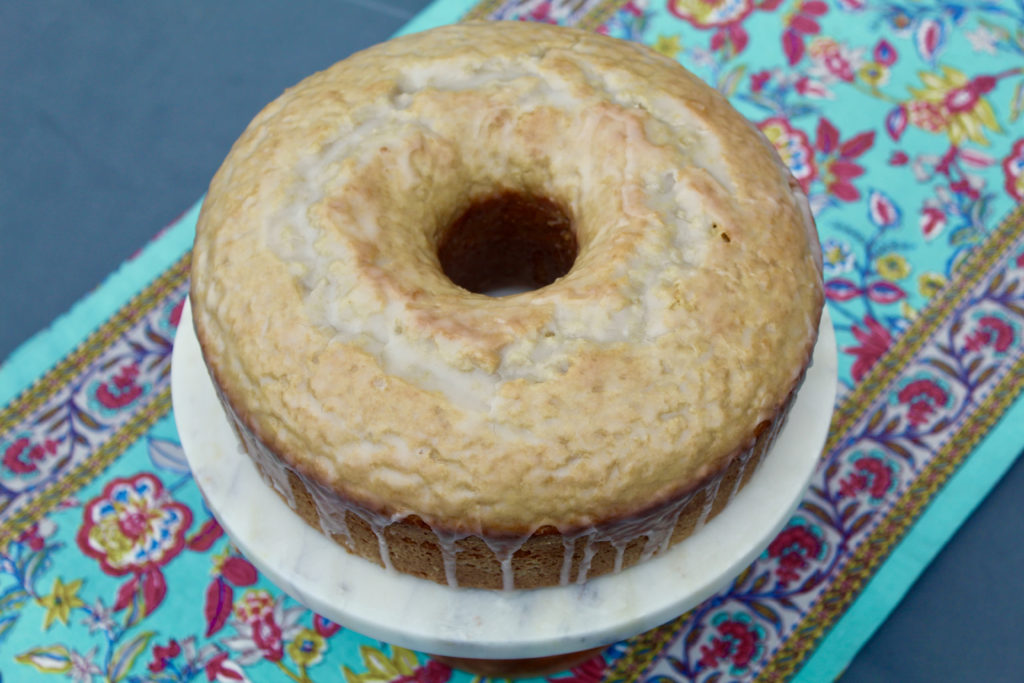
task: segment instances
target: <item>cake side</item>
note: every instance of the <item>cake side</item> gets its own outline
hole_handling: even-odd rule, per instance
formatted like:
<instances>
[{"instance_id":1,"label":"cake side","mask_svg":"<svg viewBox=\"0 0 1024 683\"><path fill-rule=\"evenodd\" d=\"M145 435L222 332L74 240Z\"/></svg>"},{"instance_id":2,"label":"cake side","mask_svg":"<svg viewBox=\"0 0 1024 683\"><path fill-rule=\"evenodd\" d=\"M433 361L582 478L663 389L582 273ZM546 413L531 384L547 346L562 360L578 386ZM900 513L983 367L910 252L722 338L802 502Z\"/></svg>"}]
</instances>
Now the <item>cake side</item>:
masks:
<instances>
[{"instance_id":1,"label":"cake side","mask_svg":"<svg viewBox=\"0 0 1024 683\"><path fill-rule=\"evenodd\" d=\"M226 418L266 484L303 520L352 553L392 571L397 571L454 587L514 590L579 583L621 570L661 554L699 530L722 511L749 481L772 447L796 398L799 383L778 415L760 425L749 446L727 459L725 468L702 483L625 518L606 520L584 528L563 531L549 526L516 535L496 537L445 530L426 523L417 516L399 517L371 510L341 497L318 481L289 466L255 437L219 393Z\"/></svg>"}]
</instances>

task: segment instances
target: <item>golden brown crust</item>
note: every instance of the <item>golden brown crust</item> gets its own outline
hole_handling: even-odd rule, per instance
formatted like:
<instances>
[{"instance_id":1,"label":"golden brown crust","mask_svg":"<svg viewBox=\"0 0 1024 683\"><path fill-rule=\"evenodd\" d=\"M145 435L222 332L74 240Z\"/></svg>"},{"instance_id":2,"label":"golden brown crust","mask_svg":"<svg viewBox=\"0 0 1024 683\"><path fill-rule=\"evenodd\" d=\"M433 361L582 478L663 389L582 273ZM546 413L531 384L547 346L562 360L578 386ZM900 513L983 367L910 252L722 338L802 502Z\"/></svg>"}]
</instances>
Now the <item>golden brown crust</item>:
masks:
<instances>
[{"instance_id":1,"label":"golden brown crust","mask_svg":"<svg viewBox=\"0 0 1024 683\"><path fill-rule=\"evenodd\" d=\"M675 63L634 44L569 29L514 22L462 24L397 39L358 54L298 84L256 116L213 180L197 228L191 289L196 330L210 373L247 437L303 480L317 482L343 509L351 505L378 520L417 519L433 529L483 538L528 537L544 526L566 533L631 517L654 501L675 501L734 465L759 424L777 420L809 360L822 304L819 244L804 199L766 140L721 97ZM467 292L444 276L436 253L445 228L476 200L504 191L549 198L568 212L580 250L571 271L547 287L500 299Z\"/></svg>"}]
</instances>

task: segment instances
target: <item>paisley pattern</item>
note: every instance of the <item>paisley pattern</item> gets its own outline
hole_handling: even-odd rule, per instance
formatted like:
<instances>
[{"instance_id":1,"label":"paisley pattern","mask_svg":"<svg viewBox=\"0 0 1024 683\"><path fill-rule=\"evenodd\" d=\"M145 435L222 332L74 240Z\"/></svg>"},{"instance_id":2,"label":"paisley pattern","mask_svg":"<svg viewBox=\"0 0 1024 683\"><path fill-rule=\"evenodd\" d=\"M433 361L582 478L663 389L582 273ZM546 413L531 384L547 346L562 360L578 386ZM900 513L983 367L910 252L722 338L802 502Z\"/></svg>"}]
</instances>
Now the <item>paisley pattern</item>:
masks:
<instances>
[{"instance_id":1,"label":"paisley pattern","mask_svg":"<svg viewBox=\"0 0 1024 683\"><path fill-rule=\"evenodd\" d=\"M778 680L794 673L935 493L1024 387L1024 210L1014 208L1024 197L1024 42L1024 13L1014 3L926 0L905 5L881 0L628 0L487 0L469 15L571 24L646 43L686 65L733 100L775 146L809 196L821 231L828 302L839 338L841 397L820 467L801 506L782 532L725 590L669 624L608 648L598 657L550 681ZM350 683L470 680L428 657L366 638L301 607L268 582L227 541L192 480L174 429L168 391L172 342L188 283L184 258L0 414L0 666L13 681L58 674L76 681L333 680L342 676Z\"/></svg>"}]
</instances>

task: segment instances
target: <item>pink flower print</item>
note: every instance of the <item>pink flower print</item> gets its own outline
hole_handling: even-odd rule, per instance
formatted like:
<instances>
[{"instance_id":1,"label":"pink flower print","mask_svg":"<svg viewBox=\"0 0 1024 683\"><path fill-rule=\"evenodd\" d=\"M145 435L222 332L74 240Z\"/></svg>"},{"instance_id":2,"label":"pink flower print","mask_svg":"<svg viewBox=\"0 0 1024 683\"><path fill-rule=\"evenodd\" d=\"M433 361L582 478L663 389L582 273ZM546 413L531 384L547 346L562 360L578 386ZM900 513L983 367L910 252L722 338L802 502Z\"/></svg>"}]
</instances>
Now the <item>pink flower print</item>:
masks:
<instances>
[{"instance_id":1,"label":"pink flower print","mask_svg":"<svg viewBox=\"0 0 1024 683\"><path fill-rule=\"evenodd\" d=\"M764 648L765 631L760 625L756 624L748 614L742 612L734 614L720 613L711 620L716 632L710 644L701 647L701 658L698 663L704 668L716 668L723 660L731 663L730 672L737 676L743 673L761 656Z\"/></svg>"},{"instance_id":2,"label":"pink flower print","mask_svg":"<svg viewBox=\"0 0 1024 683\"><path fill-rule=\"evenodd\" d=\"M4 449L3 464L10 471L17 475L25 475L37 472L41 463L56 456L58 452L58 442L52 439L47 439L35 443L28 437L20 437Z\"/></svg>"},{"instance_id":3,"label":"pink flower print","mask_svg":"<svg viewBox=\"0 0 1024 683\"><path fill-rule=\"evenodd\" d=\"M35 552L41 551L46 546L46 539L56 531L56 526L49 518L45 518L33 524L19 535L17 541Z\"/></svg>"},{"instance_id":4,"label":"pink flower print","mask_svg":"<svg viewBox=\"0 0 1024 683\"><path fill-rule=\"evenodd\" d=\"M912 100L906 104L908 119L910 124L928 132L942 132L949 123L944 109L939 105L932 102L917 100Z\"/></svg>"},{"instance_id":5,"label":"pink flower print","mask_svg":"<svg viewBox=\"0 0 1024 683\"><path fill-rule=\"evenodd\" d=\"M1008 194L1016 201L1024 201L1024 138L1015 141L1010 153L1003 161L1002 165L1005 181L1004 186Z\"/></svg>"},{"instance_id":6,"label":"pink flower print","mask_svg":"<svg viewBox=\"0 0 1024 683\"><path fill-rule=\"evenodd\" d=\"M812 70L813 74L827 80L837 80L850 83L855 80L857 70L864 62L861 50L852 50L831 38L825 37L819 37L810 42L808 52L815 64Z\"/></svg>"},{"instance_id":7,"label":"pink flower print","mask_svg":"<svg viewBox=\"0 0 1024 683\"><path fill-rule=\"evenodd\" d=\"M888 161L889 164L895 166L901 166L906 165L909 161L909 157L904 151L897 150L892 153Z\"/></svg>"},{"instance_id":8,"label":"pink flower print","mask_svg":"<svg viewBox=\"0 0 1024 683\"><path fill-rule=\"evenodd\" d=\"M102 406L108 409L115 410L128 405L138 398L143 392L143 387L135 383L139 372L138 366L133 363L128 363L120 368L119 372L109 381L99 384L95 392L95 396Z\"/></svg>"},{"instance_id":9,"label":"pink flower print","mask_svg":"<svg viewBox=\"0 0 1024 683\"><path fill-rule=\"evenodd\" d=\"M608 664L604 657L600 654L588 660L571 668L570 675L566 676L550 677L547 680L551 683L598 683L604 680L608 668Z\"/></svg>"},{"instance_id":10,"label":"pink flower print","mask_svg":"<svg viewBox=\"0 0 1024 683\"><path fill-rule=\"evenodd\" d=\"M872 55L875 62L884 66L891 66L898 60L898 53L892 44L882 38L875 46Z\"/></svg>"},{"instance_id":11,"label":"pink flower print","mask_svg":"<svg viewBox=\"0 0 1024 683\"><path fill-rule=\"evenodd\" d=\"M795 88L798 93L805 96L817 98L826 98L832 96L829 90L821 81L802 76L795 82Z\"/></svg>"},{"instance_id":12,"label":"pink flower print","mask_svg":"<svg viewBox=\"0 0 1024 683\"><path fill-rule=\"evenodd\" d=\"M235 662L229 659L227 653L221 652L210 659L205 666L205 671L207 680L220 683L232 681L241 681L245 682L249 680L245 675L240 666Z\"/></svg>"},{"instance_id":13,"label":"pink flower print","mask_svg":"<svg viewBox=\"0 0 1024 683\"><path fill-rule=\"evenodd\" d=\"M446 683L451 677L452 672L450 667L434 660L430 660L423 665L419 667L410 675L399 676L390 683ZM566 681L573 680L572 678L565 678L558 681Z\"/></svg>"},{"instance_id":14,"label":"pink flower print","mask_svg":"<svg viewBox=\"0 0 1024 683\"><path fill-rule=\"evenodd\" d=\"M908 421L916 427L926 423L938 409L946 407L950 401L950 397L946 390L931 378L921 378L910 381L899 391L896 397L899 403L909 406L907 417Z\"/></svg>"},{"instance_id":15,"label":"pink flower print","mask_svg":"<svg viewBox=\"0 0 1024 683\"><path fill-rule=\"evenodd\" d=\"M252 638L256 646L262 653L264 658L270 661L280 661L283 656L283 635L281 627L274 619L272 614L267 614L252 624Z\"/></svg>"},{"instance_id":16,"label":"pink flower print","mask_svg":"<svg viewBox=\"0 0 1024 683\"><path fill-rule=\"evenodd\" d=\"M825 546L819 532L805 524L798 521L792 524L782 531L772 542L767 549L767 556L778 559L778 565L775 571L781 586L786 586L790 583L799 579L801 570L806 569L809 565L808 558L820 558L824 552Z\"/></svg>"},{"instance_id":17,"label":"pink flower print","mask_svg":"<svg viewBox=\"0 0 1024 683\"><path fill-rule=\"evenodd\" d=\"M760 92L764 87L772 78L772 73L767 70L763 70L750 75L750 79L751 83L750 87L753 92Z\"/></svg>"},{"instance_id":18,"label":"pink flower print","mask_svg":"<svg viewBox=\"0 0 1024 683\"><path fill-rule=\"evenodd\" d=\"M728 44L732 46L732 50L734 54L738 54L744 50L749 41L749 35L740 23L735 22L727 24L714 33L709 42L709 46L712 51L720 50Z\"/></svg>"},{"instance_id":19,"label":"pink flower print","mask_svg":"<svg viewBox=\"0 0 1024 683\"><path fill-rule=\"evenodd\" d=\"M838 128L825 117L820 117L816 131L815 148L822 154L824 170L822 176L828 192L841 201L856 201L860 196L860 191L854 186L853 181L865 173L865 169L855 160L874 146L874 131L861 132L842 142Z\"/></svg>"},{"instance_id":20,"label":"pink flower print","mask_svg":"<svg viewBox=\"0 0 1024 683\"><path fill-rule=\"evenodd\" d=\"M156 645L153 649L153 659L148 666L150 672L157 673L165 669L169 661L177 657L181 651L180 645L175 639L171 639L167 646Z\"/></svg>"},{"instance_id":21,"label":"pink flower print","mask_svg":"<svg viewBox=\"0 0 1024 683\"><path fill-rule=\"evenodd\" d=\"M919 220L919 226L921 233L929 241L941 233L947 222L947 217L943 210L937 206L926 206L922 208Z\"/></svg>"},{"instance_id":22,"label":"pink flower print","mask_svg":"<svg viewBox=\"0 0 1024 683\"><path fill-rule=\"evenodd\" d=\"M184 298L173 306L169 314L169 323L175 328L179 325L185 302Z\"/></svg>"},{"instance_id":23,"label":"pink flower print","mask_svg":"<svg viewBox=\"0 0 1024 683\"><path fill-rule=\"evenodd\" d=\"M318 614L314 614L314 628L317 633L326 638L330 637L336 633L341 629L340 625Z\"/></svg>"},{"instance_id":24,"label":"pink flower print","mask_svg":"<svg viewBox=\"0 0 1024 683\"><path fill-rule=\"evenodd\" d=\"M210 674L202 680L215 680L217 669L210 666L211 660L217 658L226 659L226 654L220 653L219 647L213 643L207 643L198 648L195 635L190 635L179 641L173 638L168 641L166 645L156 644L152 647L151 660L147 666L148 671L158 675L145 679L149 681L172 681L199 680L199 674L205 670ZM244 680L242 676L235 678L221 678L216 680ZM136 676L130 680L138 680L142 677Z\"/></svg>"},{"instance_id":25,"label":"pink flower print","mask_svg":"<svg viewBox=\"0 0 1024 683\"><path fill-rule=\"evenodd\" d=\"M817 175L817 168L815 164L813 148L806 133L798 129L794 129L784 117L772 117L757 125L776 149L784 163L788 166L795 179L800 183L805 192Z\"/></svg>"},{"instance_id":26,"label":"pink flower print","mask_svg":"<svg viewBox=\"0 0 1024 683\"><path fill-rule=\"evenodd\" d=\"M154 326L148 335L151 341L158 342L163 346L165 345L169 348L180 322L186 298L174 299L164 303Z\"/></svg>"},{"instance_id":27,"label":"pink flower print","mask_svg":"<svg viewBox=\"0 0 1024 683\"><path fill-rule=\"evenodd\" d=\"M949 187L953 192L967 196L969 199L976 200L980 198L980 191L967 179L961 179L950 183Z\"/></svg>"},{"instance_id":28,"label":"pink flower print","mask_svg":"<svg viewBox=\"0 0 1024 683\"><path fill-rule=\"evenodd\" d=\"M878 453L859 457L853 461L853 471L840 482L840 495L844 497L853 497L866 490L872 499L882 500L895 484L895 478L893 467Z\"/></svg>"},{"instance_id":29,"label":"pink flower print","mask_svg":"<svg viewBox=\"0 0 1024 683\"><path fill-rule=\"evenodd\" d=\"M972 87L965 86L951 90L946 94L943 102L947 110L953 113L969 112L973 109L979 98L978 94Z\"/></svg>"},{"instance_id":30,"label":"pink flower print","mask_svg":"<svg viewBox=\"0 0 1024 683\"><path fill-rule=\"evenodd\" d=\"M274 610L277 601L266 590L251 590L245 592L242 598L235 603L233 616L237 622L252 622L260 619Z\"/></svg>"},{"instance_id":31,"label":"pink flower print","mask_svg":"<svg viewBox=\"0 0 1024 683\"><path fill-rule=\"evenodd\" d=\"M262 589L248 590L236 604L233 622L237 635L227 638L222 642L229 648L238 653L237 662L243 666L250 665L264 659L271 661L280 661L284 654L284 644L296 638L304 630L298 622L305 610L297 606L285 608L283 604L283 596L275 599L266 591Z\"/></svg>"},{"instance_id":32,"label":"pink flower print","mask_svg":"<svg viewBox=\"0 0 1024 683\"><path fill-rule=\"evenodd\" d=\"M856 356L851 371L853 379L858 382L864 377L871 368L893 343L892 335L876 320L870 316L864 316L864 328L854 325L851 330L854 336L860 344L856 346L846 347L841 350L845 353L850 353Z\"/></svg>"},{"instance_id":33,"label":"pink flower print","mask_svg":"<svg viewBox=\"0 0 1024 683\"><path fill-rule=\"evenodd\" d=\"M529 16L530 21L548 23L552 24L557 23L557 19L551 15L551 2L542 2L530 11Z\"/></svg>"},{"instance_id":34,"label":"pink flower print","mask_svg":"<svg viewBox=\"0 0 1024 683\"><path fill-rule=\"evenodd\" d=\"M788 62L791 67L801 60L806 51L805 38L819 33L821 28L818 18L827 13L829 5L819 0L807 0L798 6L795 12L788 15L787 24L781 35L782 46ZM776 0L773 4L772 9L780 3ZM761 9L769 9L762 4Z\"/></svg>"},{"instance_id":35,"label":"pink flower print","mask_svg":"<svg viewBox=\"0 0 1024 683\"><path fill-rule=\"evenodd\" d=\"M105 573L116 576L132 573L141 574L164 565L181 552L185 544L185 534L192 521L192 514L188 507L173 500L160 481L153 474L143 473L129 478L117 478L108 483L101 494L86 505L83 512L84 522L77 535L77 543L84 554L97 560Z\"/></svg>"},{"instance_id":36,"label":"pink flower print","mask_svg":"<svg viewBox=\"0 0 1024 683\"><path fill-rule=\"evenodd\" d=\"M999 131L999 127L993 107L981 96L993 89L999 80L996 76L980 76L970 79L964 72L943 64L939 69L920 72L921 88L908 87L913 99L905 104L909 123L929 132L945 132L954 146L960 146L966 139L981 144L988 144L983 130Z\"/></svg>"},{"instance_id":37,"label":"pink flower print","mask_svg":"<svg viewBox=\"0 0 1024 683\"><path fill-rule=\"evenodd\" d=\"M254 566L247 560L241 557L231 556L224 559L220 566L220 572L229 583L241 587L253 585L258 581L258 573Z\"/></svg>"},{"instance_id":38,"label":"pink flower print","mask_svg":"<svg viewBox=\"0 0 1024 683\"><path fill-rule=\"evenodd\" d=\"M1009 350L1014 343L1016 335L1013 327L1007 321L995 316L989 315L980 317L977 321L977 326L966 338L965 346L967 350L976 352L985 347L990 347L998 353L1004 353Z\"/></svg>"}]
</instances>

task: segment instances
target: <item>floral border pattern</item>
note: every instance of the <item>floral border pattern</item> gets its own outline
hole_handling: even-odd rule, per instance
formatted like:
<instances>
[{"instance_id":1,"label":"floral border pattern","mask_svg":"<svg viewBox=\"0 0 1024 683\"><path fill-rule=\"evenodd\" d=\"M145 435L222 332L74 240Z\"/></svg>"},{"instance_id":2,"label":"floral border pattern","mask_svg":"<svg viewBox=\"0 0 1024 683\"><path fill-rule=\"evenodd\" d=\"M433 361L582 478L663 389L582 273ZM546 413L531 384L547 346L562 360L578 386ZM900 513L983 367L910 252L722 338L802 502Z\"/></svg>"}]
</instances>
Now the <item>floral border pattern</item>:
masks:
<instances>
[{"instance_id":1,"label":"floral border pattern","mask_svg":"<svg viewBox=\"0 0 1024 683\"><path fill-rule=\"evenodd\" d=\"M870 377L863 392L855 392L842 401L843 414L857 417L847 428L837 432L834 420L829 441L809 492L786 529L728 589L676 621L635 641L637 653L618 661L606 681L637 680L636 669L645 670L644 679L679 676L695 679L725 667L729 675L782 681L792 675L889 554L944 483L1014 400L1024 391L1024 357L1020 352L1020 334L1024 327L1024 210L1021 206L1003 224L990 243L964 271L964 282L954 281L948 291L958 293L956 307L945 310L937 329L921 343L898 349L871 373L888 379L881 388ZM1001 255L995 264L986 263L990 252ZM1013 329L1012 342L999 335ZM918 329L911 329L907 339L917 336ZM661 647L643 646L654 639Z\"/></svg>"},{"instance_id":2,"label":"floral border pattern","mask_svg":"<svg viewBox=\"0 0 1024 683\"><path fill-rule=\"evenodd\" d=\"M177 262L92 335L85 342L0 413L0 453L3 459L3 475L0 479L0 547L46 512L50 503L68 495L120 454L128 444L169 407L169 375L173 335L187 291L188 256Z\"/></svg>"}]
</instances>

